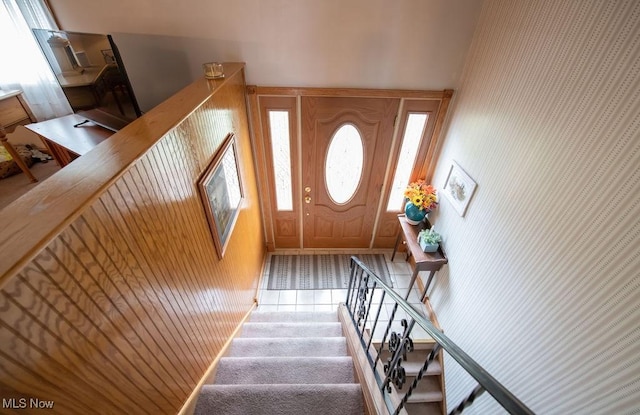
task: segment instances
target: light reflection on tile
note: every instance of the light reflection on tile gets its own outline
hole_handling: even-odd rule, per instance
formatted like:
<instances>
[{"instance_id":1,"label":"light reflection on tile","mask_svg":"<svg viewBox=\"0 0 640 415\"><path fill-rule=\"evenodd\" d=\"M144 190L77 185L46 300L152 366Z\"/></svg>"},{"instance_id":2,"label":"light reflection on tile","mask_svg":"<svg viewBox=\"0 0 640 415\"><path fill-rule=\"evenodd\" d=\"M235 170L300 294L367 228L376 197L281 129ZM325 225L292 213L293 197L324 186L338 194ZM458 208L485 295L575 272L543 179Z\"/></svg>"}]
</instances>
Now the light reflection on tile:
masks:
<instances>
[{"instance_id":1,"label":"light reflection on tile","mask_svg":"<svg viewBox=\"0 0 640 415\"><path fill-rule=\"evenodd\" d=\"M260 305L261 304L278 304L279 298L279 291L267 290L261 290L258 300Z\"/></svg>"},{"instance_id":2,"label":"light reflection on tile","mask_svg":"<svg viewBox=\"0 0 640 415\"><path fill-rule=\"evenodd\" d=\"M408 288L411 282L411 274L395 274L394 276L393 274L394 284L394 288L404 288L404 289Z\"/></svg>"},{"instance_id":3,"label":"light reflection on tile","mask_svg":"<svg viewBox=\"0 0 640 415\"><path fill-rule=\"evenodd\" d=\"M337 304L341 302L345 302L347 297L347 289L333 289L331 290L332 296L332 302L333 304Z\"/></svg>"},{"instance_id":4,"label":"light reflection on tile","mask_svg":"<svg viewBox=\"0 0 640 415\"><path fill-rule=\"evenodd\" d=\"M313 305L315 301L314 299L315 295L315 290L298 290L297 293L297 300L296 304L301 305Z\"/></svg>"},{"instance_id":5,"label":"light reflection on tile","mask_svg":"<svg viewBox=\"0 0 640 415\"><path fill-rule=\"evenodd\" d=\"M283 305L294 305L296 304L297 294L298 290L281 290L280 292L278 305Z\"/></svg>"},{"instance_id":6,"label":"light reflection on tile","mask_svg":"<svg viewBox=\"0 0 640 415\"><path fill-rule=\"evenodd\" d=\"M331 290L314 290L314 302L317 304L331 304L332 302L331 294Z\"/></svg>"}]
</instances>

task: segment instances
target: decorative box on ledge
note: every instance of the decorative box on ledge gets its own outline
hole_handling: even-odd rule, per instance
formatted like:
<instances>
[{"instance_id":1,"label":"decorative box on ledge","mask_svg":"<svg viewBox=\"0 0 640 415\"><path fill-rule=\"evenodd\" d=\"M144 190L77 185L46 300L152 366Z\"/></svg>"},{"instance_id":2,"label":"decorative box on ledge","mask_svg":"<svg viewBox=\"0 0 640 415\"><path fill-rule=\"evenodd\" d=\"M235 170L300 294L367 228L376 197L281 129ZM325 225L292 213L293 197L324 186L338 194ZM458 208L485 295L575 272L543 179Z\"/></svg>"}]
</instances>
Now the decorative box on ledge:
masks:
<instances>
[{"instance_id":1,"label":"decorative box on ledge","mask_svg":"<svg viewBox=\"0 0 640 415\"><path fill-rule=\"evenodd\" d=\"M433 253L437 251L439 246L439 243L431 244L420 240L419 244L423 252L428 253Z\"/></svg>"},{"instance_id":2,"label":"decorative box on ledge","mask_svg":"<svg viewBox=\"0 0 640 415\"><path fill-rule=\"evenodd\" d=\"M417 240L421 248L425 253L430 252L428 253L437 252L438 248L441 241L441 235L432 228L426 228L419 231L418 234Z\"/></svg>"}]
</instances>

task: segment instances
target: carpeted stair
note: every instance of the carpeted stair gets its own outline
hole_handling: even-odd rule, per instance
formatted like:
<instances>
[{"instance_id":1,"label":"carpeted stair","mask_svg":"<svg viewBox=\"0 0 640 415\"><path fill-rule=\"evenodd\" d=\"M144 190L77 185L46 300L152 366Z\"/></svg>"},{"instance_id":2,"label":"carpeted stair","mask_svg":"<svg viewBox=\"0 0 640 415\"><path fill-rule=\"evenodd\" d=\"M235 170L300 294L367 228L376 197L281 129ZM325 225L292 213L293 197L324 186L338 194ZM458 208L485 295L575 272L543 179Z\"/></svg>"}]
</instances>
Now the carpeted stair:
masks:
<instances>
[{"instance_id":1,"label":"carpeted stair","mask_svg":"<svg viewBox=\"0 0 640 415\"><path fill-rule=\"evenodd\" d=\"M253 312L248 322L244 324L238 336L232 342L225 357L220 359L212 382L203 386L195 410L195 415L216 414L237 415L280 414L363 415L363 401L361 387L355 380L353 362L347 351L347 346L336 312L317 313L313 312Z\"/></svg>"},{"instance_id":2,"label":"carpeted stair","mask_svg":"<svg viewBox=\"0 0 640 415\"><path fill-rule=\"evenodd\" d=\"M442 415L446 414L446 407L444 401L443 389L442 368L441 362L438 357L429 366L418 386L409 398L405 407L408 415ZM417 376L425 361L435 344L433 341L418 341L414 343L414 351L407 353L407 360L402 363L406 373L406 384L400 389L392 384L401 399L403 398L409 387ZM381 356L381 361L386 362L391 356L386 347ZM375 343L376 350L380 345Z\"/></svg>"}]
</instances>

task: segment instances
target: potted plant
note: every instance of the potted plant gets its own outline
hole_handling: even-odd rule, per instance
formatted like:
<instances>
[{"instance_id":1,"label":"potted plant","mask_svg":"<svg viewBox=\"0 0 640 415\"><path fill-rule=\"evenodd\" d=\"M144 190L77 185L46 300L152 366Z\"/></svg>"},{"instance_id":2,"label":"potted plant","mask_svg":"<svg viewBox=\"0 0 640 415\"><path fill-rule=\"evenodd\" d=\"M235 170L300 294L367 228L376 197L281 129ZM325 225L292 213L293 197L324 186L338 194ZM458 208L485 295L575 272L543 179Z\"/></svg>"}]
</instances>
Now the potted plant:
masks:
<instances>
[{"instance_id":1,"label":"potted plant","mask_svg":"<svg viewBox=\"0 0 640 415\"><path fill-rule=\"evenodd\" d=\"M432 228L430 229L425 229L421 230L418 234L418 242L422 248L423 252L436 252L440 243L442 239L441 235Z\"/></svg>"}]
</instances>

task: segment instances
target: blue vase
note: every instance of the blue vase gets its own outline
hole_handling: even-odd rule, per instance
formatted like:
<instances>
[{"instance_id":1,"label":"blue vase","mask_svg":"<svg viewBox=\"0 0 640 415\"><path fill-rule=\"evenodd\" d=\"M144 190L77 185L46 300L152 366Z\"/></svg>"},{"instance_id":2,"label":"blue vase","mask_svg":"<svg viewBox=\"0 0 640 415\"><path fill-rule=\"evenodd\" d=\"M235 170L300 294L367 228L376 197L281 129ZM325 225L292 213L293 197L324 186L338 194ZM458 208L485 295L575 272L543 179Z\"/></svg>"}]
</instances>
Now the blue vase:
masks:
<instances>
[{"instance_id":1,"label":"blue vase","mask_svg":"<svg viewBox=\"0 0 640 415\"><path fill-rule=\"evenodd\" d=\"M416 225L420 223L424 219L427 214L426 209L421 209L413 204L410 200L405 206L405 211L406 221L412 225Z\"/></svg>"}]
</instances>

